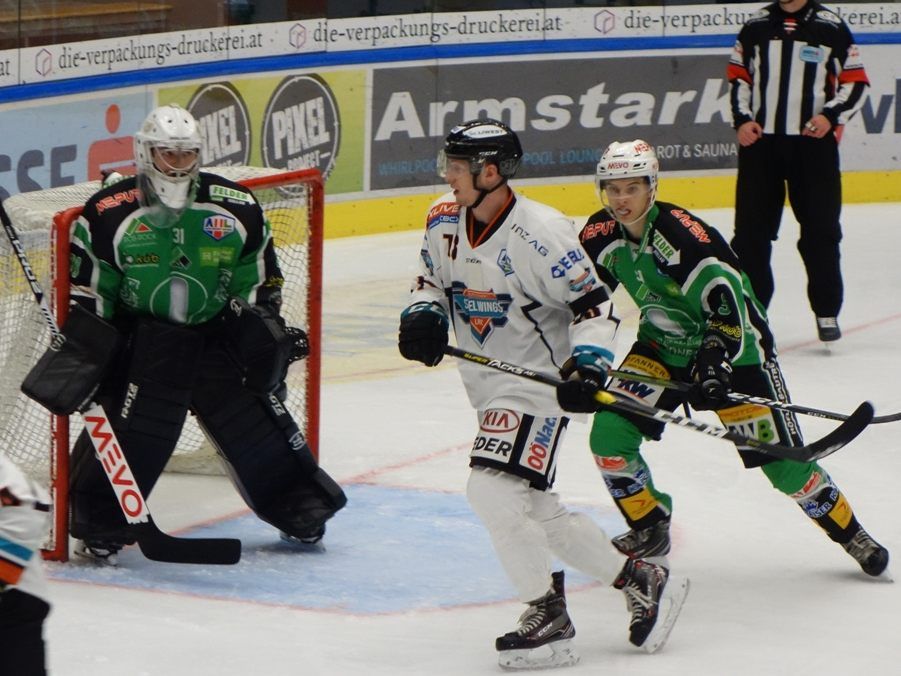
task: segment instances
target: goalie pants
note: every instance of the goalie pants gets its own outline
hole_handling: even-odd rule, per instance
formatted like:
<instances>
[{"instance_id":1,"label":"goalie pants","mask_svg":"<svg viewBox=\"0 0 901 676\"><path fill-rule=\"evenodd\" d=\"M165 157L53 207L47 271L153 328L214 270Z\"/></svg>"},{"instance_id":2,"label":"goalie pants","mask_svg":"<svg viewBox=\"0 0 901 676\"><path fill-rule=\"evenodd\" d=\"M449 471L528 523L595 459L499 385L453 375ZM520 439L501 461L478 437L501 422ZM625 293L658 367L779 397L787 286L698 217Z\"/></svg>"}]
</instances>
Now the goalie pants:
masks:
<instances>
[{"instance_id":1,"label":"goalie pants","mask_svg":"<svg viewBox=\"0 0 901 676\"><path fill-rule=\"evenodd\" d=\"M150 326L139 326L129 349L126 367L115 371L128 373L124 381L106 383L98 398L104 406L143 494L148 497L178 441L189 407L227 465L231 478L247 504L260 518L291 535L302 537L314 534L347 502L342 490L318 465L296 424L278 396L259 396L243 387L239 375L224 348L215 341L205 341L198 331L152 322ZM90 439L83 432L74 446L71 488L71 532L74 537L130 542L123 532L125 521L105 473L95 457Z\"/></svg>"},{"instance_id":2,"label":"goalie pants","mask_svg":"<svg viewBox=\"0 0 901 676\"><path fill-rule=\"evenodd\" d=\"M654 485L651 470L640 453L642 438L660 440L665 424L646 418L602 410L595 415L590 436L590 446L609 492L631 529L643 529L670 517L673 499ZM760 467L775 488L789 496L836 542L845 543L861 528L848 502L826 471L815 462L804 463L776 458L739 446L739 452L746 467ZM716 411L724 426L744 435L765 441L794 446L804 445L797 418L793 413L751 404L739 404ZM761 365L733 366L733 388L743 393L786 402L790 401L783 376L775 358ZM619 369L684 382L689 380L689 368L666 364L653 349L636 341ZM675 390L614 377L609 387L610 391L641 403L673 411L683 402L681 395Z\"/></svg>"},{"instance_id":3,"label":"goalie pants","mask_svg":"<svg viewBox=\"0 0 901 676\"><path fill-rule=\"evenodd\" d=\"M830 133L821 139L798 136L765 135L752 145L739 147L734 236L731 244L750 280L758 300L767 308L774 293L774 278L771 266L772 242L777 239L782 216L787 184L789 202L801 229L797 247L805 267L808 279L807 295L815 316L834 317L838 315L843 299L843 283L840 265L840 243L842 236L840 221L841 201L841 181L838 144L834 134Z\"/></svg>"}]
</instances>

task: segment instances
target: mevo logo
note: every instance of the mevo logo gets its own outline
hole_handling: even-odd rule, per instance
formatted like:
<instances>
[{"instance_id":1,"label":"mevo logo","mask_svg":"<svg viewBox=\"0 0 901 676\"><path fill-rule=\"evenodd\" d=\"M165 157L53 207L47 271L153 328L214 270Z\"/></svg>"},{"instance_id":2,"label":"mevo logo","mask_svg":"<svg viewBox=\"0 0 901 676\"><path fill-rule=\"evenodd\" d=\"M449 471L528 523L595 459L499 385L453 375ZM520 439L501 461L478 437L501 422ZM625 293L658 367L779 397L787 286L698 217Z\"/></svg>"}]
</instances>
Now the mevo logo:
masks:
<instances>
[{"instance_id":1,"label":"mevo logo","mask_svg":"<svg viewBox=\"0 0 901 676\"><path fill-rule=\"evenodd\" d=\"M202 166L227 165L247 165L250 157L250 128L247 108L238 91L228 83L213 83L202 87L194 94L187 107L197 121L203 141L201 160Z\"/></svg>"},{"instance_id":2,"label":"mevo logo","mask_svg":"<svg viewBox=\"0 0 901 676\"><path fill-rule=\"evenodd\" d=\"M340 126L336 102L328 86L318 76L300 75L285 78L275 90L265 112L262 143L262 153L265 166L288 170L317 168L326 179L334 167L340 140Z\"/></svg>"}]
</instances>

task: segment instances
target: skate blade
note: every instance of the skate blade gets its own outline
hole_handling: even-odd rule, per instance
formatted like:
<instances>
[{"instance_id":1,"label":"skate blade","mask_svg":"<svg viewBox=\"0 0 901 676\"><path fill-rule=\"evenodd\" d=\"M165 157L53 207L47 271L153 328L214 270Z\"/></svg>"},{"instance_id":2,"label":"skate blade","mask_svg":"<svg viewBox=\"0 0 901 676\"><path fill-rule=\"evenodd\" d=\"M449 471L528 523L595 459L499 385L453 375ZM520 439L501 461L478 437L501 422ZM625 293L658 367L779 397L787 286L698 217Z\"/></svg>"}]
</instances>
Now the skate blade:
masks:
<instances>
[{"instance_id":1,"label":"skate blade","mask_svg":"<svg viewBox=\"0 0 901 676\"><path fill-rule=\"evenodd\" d=\"M579 663L580 657L575 648L574 642L570 639L551 642L536 648L516 650L504 650L499 652L498 663L502 669L511 671L532 670L572 666Z\"/></svg>"},{"instance_id":2,"label":"skate blade","mask_svg":"<svg viewBox=\"0 0 901 676\"><path fill-rule=\"evenodd\" d=\"M890 570L887 566L879 575L875 576L871 576L864 574L866 580L877 583L894 583L894 578Z\"/></svg>"},{"instance_id":3,"label":"skate blade","mask_svg":"<svg viewBox=\"0 0 901 676\"><path fill-rule=\"evenodd\" d=\"M659 603L658 618L656 623L641 647L648 653L653 653L660 649L666 642L680 613L681 609L689 590L690 582L688 578L670 577L665 586Z\"/></svg>"},{"instance_id":4,"label":"skate blade","mask_svg":"<svg viewBox=\"0 0 901 676\"><path fill-rule=\"evenodd\" d=\"M105 567L114 568L118 567L118 553L112 554L106 557L99 557L92 553L87 549L82 546L76 546L73 550L77 560L91 564L98 567Z\"/></svg>"},{"instance_id":5,"label":"skate blade","mask_svg":"<svg viewBox=\"0 0 901 676\"><path fill-rule=\"evenodd\" d=\"M297 538L288 535L284 533L280 533L280 541L282 545L294 552L317 554L325 553L326 549L324 539L320 539L314 542L305 542Z\"/></svg>"}]
</instances>

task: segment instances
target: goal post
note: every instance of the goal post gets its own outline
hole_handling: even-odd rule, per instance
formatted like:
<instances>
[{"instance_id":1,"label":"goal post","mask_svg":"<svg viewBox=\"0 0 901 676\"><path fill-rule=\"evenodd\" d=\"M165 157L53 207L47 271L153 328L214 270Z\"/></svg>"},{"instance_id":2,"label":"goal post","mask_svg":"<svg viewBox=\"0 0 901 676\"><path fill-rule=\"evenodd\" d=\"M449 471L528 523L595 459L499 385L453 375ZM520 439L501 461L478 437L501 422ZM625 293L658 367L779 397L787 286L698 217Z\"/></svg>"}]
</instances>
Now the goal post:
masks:
<instances>
[{"instance_id":1,"label":"goal post","mask_svg":"<svg viewBox=\"0 0 901 676\"><path fill-rule=\"evenodd\" d=\"M0 339L0 444L5 452L26 474L51 491L53 525L43 553L46 559L65 561L69 557L68 510L69 456L72 444L83 427L80 416L56 417L23 395L19 389L24 376L50 344L50 334L7 239L0 238ZM284 279L282 315L288 325L303 328L309 336L310 355L289 367L287 407L303 431L311 451L318 459L320 414L322 263L324 216L324 182L317 169L285 171L256 167L205 167L205 170L239 182L253 191L271 225L277 255ZM4 203L39 282L48 297L59 325L64 323L69 302L69 233L85 201L100 188L98 180L59 188L24 193L8 198ZM193 416L189 416L167 470L207 474L224 474L223 465Z\"/></svg>"}]
</instances>

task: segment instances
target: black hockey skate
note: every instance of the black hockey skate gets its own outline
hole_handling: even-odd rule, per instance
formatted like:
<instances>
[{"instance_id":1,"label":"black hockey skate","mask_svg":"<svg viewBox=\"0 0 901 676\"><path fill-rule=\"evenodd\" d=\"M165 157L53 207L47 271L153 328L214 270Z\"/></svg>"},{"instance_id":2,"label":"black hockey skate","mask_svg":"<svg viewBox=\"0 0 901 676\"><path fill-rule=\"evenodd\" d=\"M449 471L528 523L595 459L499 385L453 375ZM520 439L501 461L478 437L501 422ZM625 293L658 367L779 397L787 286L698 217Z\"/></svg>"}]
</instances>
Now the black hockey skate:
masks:
<instances>
[{"instance_id":1,"label":"black hockey skate","mask_svg":"<svg viewBox=\"0 0 901 676\"><path fill-rule=\"evenodd\" d=\"M611 539L614 546L622 553L631 558L642 559L658 556L665 556L670 550L671 545L669 534L670 519L664 519L648 527L638 530L631 530Z\"/></svg>"},{"instance_id":2,"label":"black hockey skate","mask_svg":"<svg viewBox=\"0 0 901 676\"><path fill-rule=\"evenodd\" d=\"M875 577L884 577L890 580L891 577L887 570L889 555L888 550L872 539L870 535L861 527L849 542L842 544L843 548L857 561L865 574Z\"/></svg>"},{"instance_id":3,"label":"black hockey skate","mask_svg":"<svg viewBox=\"0 0 901 676\"><path fill-rule=\"evenodd\" d=\"M639 559L628 559L613 586L623 591L631 617L629 628L631 644L641 647L647 652L653 653L664 645L680 612L689 588L688 578L672 578L667 568Z\"/></svg>"},{"instance_id":4,"label":"black hockey skate","mask_svg":"<svg viewBox=\"0 0 901 676\"><path fill-rule=\"evenodd\" d=\"M836 317L817 317L816 321L818 336L819 340L823 342L833 342L839 340L842 336Z\"/></svg>"},{"instance_id":5,"label":"black hockey skate","mask_svg":"<svg viewBox=\"0 0 901 676\"><path fill-rule=\"evenodd\" d=\"M512 670L535 669L575 665L580 659L572 643L575 630L567 612L564 585L564 573L561 571L552 573L553 588L543 597L530 603L526 610L519 619L520 625L517 629L496 639L496 648L499 653L499 664L502 668Z\"/></svg>"}]
</instances>

